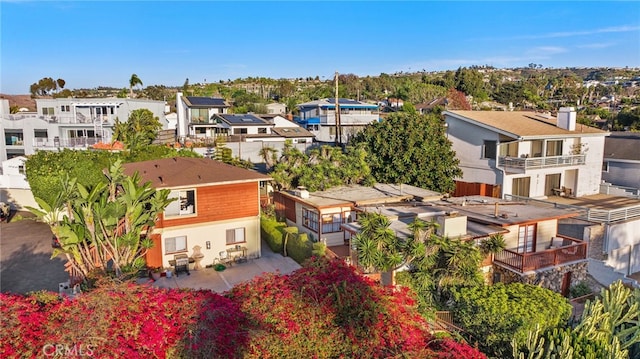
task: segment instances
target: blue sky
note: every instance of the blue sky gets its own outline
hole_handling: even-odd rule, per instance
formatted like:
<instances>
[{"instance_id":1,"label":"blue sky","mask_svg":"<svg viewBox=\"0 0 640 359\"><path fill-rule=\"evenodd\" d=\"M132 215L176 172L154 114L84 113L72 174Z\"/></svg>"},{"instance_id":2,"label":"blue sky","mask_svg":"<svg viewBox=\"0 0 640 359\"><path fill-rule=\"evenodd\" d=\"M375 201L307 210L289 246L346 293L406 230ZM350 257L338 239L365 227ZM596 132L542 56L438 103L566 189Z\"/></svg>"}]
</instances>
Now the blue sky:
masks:
<instances>
[{"instance_id":1,"label":"blue sky","mask_svg":"<svg viewBox=\"0 0 640 359\"><path fill-rule=\"evenodd\" d=\"M499 68L527 66L531 62L547 67L640 67L640 4L636 2L554 2L548 1L526 2L517 1L487 2L390 2L368 1L347 2L271 1L249 2L196 1L192 2L148 1L71 2L0 0L1 28L0 37L0 92L10 94L29 93L29 85L44 77L63 78L69 88L91 88L99 86L127 87L131 74L136 73L145 85L182 85L187 77L191 83L251 77L286 78L316 76L331 78L335 71L363 76L401 71L444 70L473 65L492 65Z\"/></svg>"}]
</instances>

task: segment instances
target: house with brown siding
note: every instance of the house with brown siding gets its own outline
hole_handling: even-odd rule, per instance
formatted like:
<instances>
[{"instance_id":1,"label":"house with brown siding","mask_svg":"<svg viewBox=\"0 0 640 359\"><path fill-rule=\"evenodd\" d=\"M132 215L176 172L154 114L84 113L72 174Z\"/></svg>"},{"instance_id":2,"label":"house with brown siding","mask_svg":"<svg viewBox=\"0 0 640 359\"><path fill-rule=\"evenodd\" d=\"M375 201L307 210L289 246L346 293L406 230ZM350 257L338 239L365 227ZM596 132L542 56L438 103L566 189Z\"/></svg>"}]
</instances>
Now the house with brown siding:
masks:
<instances>
[{"instance_id":1,"label":"house with brown siding","mask_svg":"<svg viewBox=\"0 0 640 359\"><path fill-rule=\"evenodd\" d=\"M244 250L243 256L251 258L259 258L261 249L260 234L260 183L271 179L257 172L244 169L206 158L189 158L177 157L124 164L124 174L131 175L138 172L143 182L150 182L155 189L167 189L171 191L169 198L176 198L159 217L153 232L149 234L154 243L153 248L146 255L147 265L153 267L170 267L175 255L186 254L190 257L199 250L203 255L201 265L211 264L224 252L238 246Z\"/></svg>"}]
</instances>

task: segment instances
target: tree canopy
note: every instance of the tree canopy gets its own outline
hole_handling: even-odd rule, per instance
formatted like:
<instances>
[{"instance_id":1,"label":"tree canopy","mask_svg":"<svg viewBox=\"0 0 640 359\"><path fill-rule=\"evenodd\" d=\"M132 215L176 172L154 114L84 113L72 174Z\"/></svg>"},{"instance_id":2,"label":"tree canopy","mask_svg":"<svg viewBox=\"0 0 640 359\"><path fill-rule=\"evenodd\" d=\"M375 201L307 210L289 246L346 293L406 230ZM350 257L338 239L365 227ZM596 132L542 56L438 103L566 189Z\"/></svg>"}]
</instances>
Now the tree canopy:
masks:
<instances>
[{"instance_id":1,"label":"tree canopy","mask_svg":"<svg viewBox=\"0 0 640 359\"><path fill-rule=\"evenodd\" d=\"M266 163L271 165L269 174L274 180L277 189L287 189L305 186L311 191L323 190L341 185L356 184L373 185L373 178L366 160L366 153L361 146L347 147L344 153L340 147L324 146L310 150L309 155L297 149L288 140L278 158L276 151L271 149L263 149L261 153Z\"/></svg>"},{"instance_id":2,"label":"tree canopy","mask_svg":"<svg viewBox=\"0 0 640 359\"><path fill-rule=\"evenodd\" d=\"M117 119L115 119L113 140L124 142L128 150L135 151L140 149L145 146L150 145L157 136L158 131L163 128L159 118L154 116L150 110L146 109L138 109L131 112L127 121L121 122Z\"/></svg>"},{"instance_id":3,"label":"tree canopy","mask_svg":"<svg viewBox=\"0 0 640 359\"><path fill-rule=\"evenodd\" d=\"M83 279L92 274L102 274L113 273L118 277L129 274L135 273L146 265L144 256L153 243L150 239L142 235L143 231L152 232L156 218L172 200L168 200L169 190L154 190L149 183L141 184L138 173L132 177L124 175L120 161L116 161L94 186L85 187L74 179L67 179L62 185L65 189L54 203L50 204L36 197L36 200L42 209L30 208L39 218L47 221L60 244L60 248L55 248L51 258L64 254L76 273ZM57 213L67 213L61 220Z\"/></svg>"},{"instance_id":4,"label":"tree canopy","mask_svg":"<svg viewBox=\"0 0 640 359\"><path fill-rule=\"evenodd\" d=\"M369 125L363 131L356 135L353 141L354 146L362 145L367 154L366 160L376 181L383 183L404 183L440 192L452 192L455 188L455 178L460 177L462 173L458 166L459 160L455 157L455 153L451 148L451 142L447 139L443 122L436 114L422 115L415 113L393 113L380 122Z\"/></svg>"}]
</instances>

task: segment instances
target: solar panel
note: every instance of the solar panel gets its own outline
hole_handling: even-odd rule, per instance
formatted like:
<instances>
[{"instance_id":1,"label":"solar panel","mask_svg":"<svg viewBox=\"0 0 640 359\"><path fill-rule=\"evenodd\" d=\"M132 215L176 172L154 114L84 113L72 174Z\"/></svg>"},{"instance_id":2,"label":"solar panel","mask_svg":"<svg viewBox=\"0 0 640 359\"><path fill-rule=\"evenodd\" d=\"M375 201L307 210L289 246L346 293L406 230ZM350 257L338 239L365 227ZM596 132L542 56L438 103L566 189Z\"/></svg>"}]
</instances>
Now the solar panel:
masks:
<instances>
[{"instance_id":1,"label":"solar panel","mask_svg":"<svg viewBox=\"0 0 640 359\"><path fill-rule=\"evenodd\" d=\"M190 103L194 106L200 106L223 107L227 107L227 104L226 104L224 99L220 98L202 97L190 97L188 96L187 98Z\"/></svg>"}]
</instances>

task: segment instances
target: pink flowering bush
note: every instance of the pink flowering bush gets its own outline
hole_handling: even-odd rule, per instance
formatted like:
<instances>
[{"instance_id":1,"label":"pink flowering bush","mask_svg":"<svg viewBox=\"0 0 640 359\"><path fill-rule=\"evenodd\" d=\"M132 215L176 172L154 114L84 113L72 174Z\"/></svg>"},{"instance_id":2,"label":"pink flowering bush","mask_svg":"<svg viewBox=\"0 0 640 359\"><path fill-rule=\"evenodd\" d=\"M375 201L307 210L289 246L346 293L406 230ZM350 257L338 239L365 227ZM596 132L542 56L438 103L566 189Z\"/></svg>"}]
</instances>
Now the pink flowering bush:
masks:
<instances>
[{"instance_id":1,"label":"pink flowering bush","mask_svg":"<svg viewBox=\"0 0 640 359\"><path fill-rule=\"evenodd\" d=\"M289 275L267 275L234 287L227 296L240 305L241 311L246 314L252 334L244 356L249 358L312 357L374 358L385 357L407 357L440 358L439 354L431 348L434 342L427 324L415 308L415 301L406 288L395 292L392 288L382 287L359 275L342 261L312 258L305 267ZM485 358L482 354L464 344L458 344L469 351L457 350L457 358Z\"/></svg>"},{"instance_id":2,"label":"pink flowering bush","mask_svg":"<svg viewBox=\"0 0 640 359\"><path fill-rule=\"evenodd\" d=\"M208 291L161 289L125 283L101 282L95 290L71 300L58 298L54 293L23 296L0 293L0 358L86 357L103 358L367 358L398 357L487 359L475 349L448 339L436 339L429 332L427 324L415 309L415 300L407 289L397 290L378 286L360 275L342 262L313 258L305 267L289 275L269 274L238 286L223 296Z\"/></svg>"}]
</instances>

